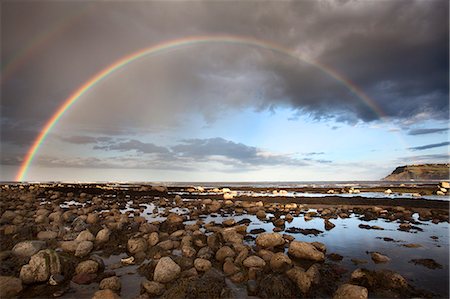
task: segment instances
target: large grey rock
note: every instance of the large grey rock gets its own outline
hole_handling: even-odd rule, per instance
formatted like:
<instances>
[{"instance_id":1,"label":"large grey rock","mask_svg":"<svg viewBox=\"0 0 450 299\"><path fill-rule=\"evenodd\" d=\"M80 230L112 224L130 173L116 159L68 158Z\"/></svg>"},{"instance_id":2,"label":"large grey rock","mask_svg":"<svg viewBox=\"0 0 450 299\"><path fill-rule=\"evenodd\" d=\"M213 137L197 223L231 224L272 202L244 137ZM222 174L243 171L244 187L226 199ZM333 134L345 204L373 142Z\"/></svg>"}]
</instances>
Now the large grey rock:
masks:
<instances>
[{"instance_id":1,"label":"large grey rock","mask_svg":"<svg viewBox=\"0 0 450 299\"><path fill-rule=\"evenodd\" d=\"M44 282L48 280L52 274L60 274L62 270L60 260L58 255L55 251L50 249L40 251L36 254L31 257L30 262L22 267L20 273L20 277L23 282L27 284L37 282Z\"/></svg>"},{"instance_id":2,"label":"large grey rock","mask_svg":"<svg viewBox=\"0 0 450 299\"><path fill-rule=\"evenodd\" d=\"M261 247L265 248L279 246L284 244L285 242L281 234L275 233L261 233L256 239L256 244Z\"/></svg>"},{"instance_id":3,"label":"large grey rock","mask_svg":"<svg viewBox=\"0 0 450 299\"><path fill-rule=\"evenodd\" d=\"M30 257L38 252L42 249L45 248L46 244L44 241L23 241L18 243L13 247L12 252L15 255L22 258L26 258Z\"/></svg>"},{"instance_id":4,"label":"large grey rock","mask_svg":"<svg viewBox=\"0 0 450 299\"><path fill-rule=\"evenodd\" d=\"M23 288L21 279L15 277L9 276L0 276L0 297L3 298L11 298L15 297L21 292Z\"/></svg>"},{"instance_id":5,"label":"large grey rock","mask_svg":"<svg viewBox=\"0 0 450 299\"><path fill-rule=\"evenodd\" d=\"M350 284L342 284L335 293L333 297L333 299L364 299L368 298L368 290L364 287L359 286Z\"/></svg>"},{"instance_id":6,"label":"large grey rock","mask_svg":"<svg viewBox=\"0 0 450 299\"><path fill-rule=\"evenodd\" d=\"M302 259L316 261L324 261L325 257L323 252L319 251L316 247L309 243L308 242L292 241L290 244L288 251L289 254L297 258Z\"/></svg>"},{"instance_id":7,"label":"large grey rock","mask_svg":"<svg viewBox=\"0 0 450 299\"><path fill-rule=\"evenodd\" d=\"M154 274L154 280L158 282L165 283L172 281L178 277L181 272L181 270L180 266L173 261L170 257L162 257L158 262L155 269Z\"/></svg>"}]
</instances>

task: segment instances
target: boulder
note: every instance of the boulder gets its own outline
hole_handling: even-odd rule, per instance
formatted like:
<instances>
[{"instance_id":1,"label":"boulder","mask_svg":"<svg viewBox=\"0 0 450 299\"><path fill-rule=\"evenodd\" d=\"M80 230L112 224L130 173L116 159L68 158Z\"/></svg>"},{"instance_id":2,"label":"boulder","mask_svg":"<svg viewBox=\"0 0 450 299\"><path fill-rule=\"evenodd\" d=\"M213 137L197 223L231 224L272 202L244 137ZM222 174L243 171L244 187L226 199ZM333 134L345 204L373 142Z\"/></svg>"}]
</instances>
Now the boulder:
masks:
<instances>
[{"instance_id":1,"label":"boulder","mask_svg":"<svg viewBox=\"0 0 450 299\"><path fill-rule=\"evenodd\" d=\"M3 298L13 298L17 296L22 290L23 288L21 279L11 276L0 276L0 297Z\"/></svg>"},{"instance_id":2,"label":"boulder","mask_svg":"<svg viewBox=\"0 0 450 299\"><path fill-rule=\"evenodd\" d=\"M181 270L180 266L173 261L170 257L162 257L158 262L155 269L154 274L154 280L158 282L165 283L172 281L178 277L181 271Z\"/></svg>"},{"instance_id":3,"label":"boulder","mask_svg":"<svg viewBox=\"0 0 450 299\"><path fill-rule=\"evenodd\" d=\"M342 284L334 294L333 299L364 299L368 298L368 290L364 287L359 286L350 284Z\"/></svg>"},{"instance_id":4,"label":"boulder","mask_svg":"<svg viewBox=\"0 0 450 299\"><path fill-rule=\"evenodd\" d=\"M45 248L46 244L44 241L23 241L18 243L13 247L12 252L15 256L17 256L21 258L26 258L30 257L38 252L42 249Z\"/></svg>"},{"instance_id":5,"label":"boulder","mask_svg":"<svg viewBox=\"0 0 450 299\"><path fill-rule=\"evenodd\" d=\"M285 242L281 234L275 233L261 233L256 239L256 244L261 247L266 248L284 245Z\"/></svg>"},{"instance_id":6,"label":"boulder","mask_svg":"<svg viewBox=\"0 0 450 299\"><path fill-rule=\"evenodd\" d=\"M288 251L289 254L297 258L302 259L316 261L324 261L325 257L324 253L320 251L314 246L310 243L307 242L293 241L290 244Z\"/></svg>"},{"instance_id":7,"label":"boulder","mask_svg":"<svg viewBox=\"0 0 450 299\"><path fill-rule=\"evenodd\" d=\"M58 255L55 251L50 249L40 251L36 254L31 257L30 262L26 265L22 266L20 273L20 277L23 282L24 283L28 284L36 282L44 282L48 280L52 274L60 274L62 270L60 260Z\"/></svg>"}]
</instances>

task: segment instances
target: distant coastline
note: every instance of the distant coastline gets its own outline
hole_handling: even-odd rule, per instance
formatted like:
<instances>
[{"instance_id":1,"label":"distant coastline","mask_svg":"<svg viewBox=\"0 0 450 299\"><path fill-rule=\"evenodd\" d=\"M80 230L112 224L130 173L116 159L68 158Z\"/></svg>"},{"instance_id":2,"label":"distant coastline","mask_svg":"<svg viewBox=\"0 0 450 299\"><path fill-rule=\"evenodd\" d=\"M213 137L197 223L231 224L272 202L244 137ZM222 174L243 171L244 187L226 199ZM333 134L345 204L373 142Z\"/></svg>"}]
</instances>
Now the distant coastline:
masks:
<instances>
[{"instance_id":1,"label":"distant coastline","mask_svg":"<svg viewBox=\"0 0 450 299\"><path fill-rule=\"evenodd\" d=\"M425 164L398 166L391 174L382 179L384 181L397 181L420 180L448 180L450 176L450 164Z\"/></svg>"}]
</instances>

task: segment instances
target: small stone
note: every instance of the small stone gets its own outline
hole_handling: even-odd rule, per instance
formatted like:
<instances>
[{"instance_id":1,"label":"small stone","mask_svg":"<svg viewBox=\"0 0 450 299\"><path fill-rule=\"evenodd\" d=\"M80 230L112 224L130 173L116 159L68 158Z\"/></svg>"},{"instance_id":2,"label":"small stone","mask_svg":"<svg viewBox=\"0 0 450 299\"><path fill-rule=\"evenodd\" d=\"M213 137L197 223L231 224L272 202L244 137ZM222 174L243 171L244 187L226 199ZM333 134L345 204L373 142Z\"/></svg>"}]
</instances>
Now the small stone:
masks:
<instances>
[{"instance_id":1,"label":"small stone","mask_svg":"<svg viewBox=\"0 0 450 299\"><path fill-rule=\"evenodd\" d=\"M37 234L37 238L40 240L52 240L56 238L58 234L57 232L51 231L41 231Z\"/></svg>"},{"instance_id":2,"label":"small stone","mask_svg":"<svg viewBox=\"0 0 450 299\"><path fill-rule=\"evenodd\" d=\"M180 266L173 261L170 257L162 257L158 262L155 269L154 274L154 280L158 282L165 283L169 282L177 278L180 274L181 270Z\"/></svg>"},{"instance_id":3,"label":"small stone","mask_svg":"<svg viewBox=\"0 0 450 299\"><path fill-rule=\"evenodd\" d=\"M205 259L199 258L198 258L194 260L194 265L195 269L201 272L205 272L211 269L212 265L210 261Z\"/></svg>"},{"instance_id":4,"label":"small stone","mask_svg":"<svg viewBox=\"0 0 450 299\"><path fill-rule=\"evenodd\" d=\"M240 270L232 261L228 260L227 259L223 265L223 271L225 274L226 275L232 275L238 272Z\"/></svg>"},{"instance_id":5,"label":"small stone","mask_svg":"<svg viewBox=\"0 0 450 299\"><path fill-rule=\"evenodd\" d=\"M147 241L143 238L132 238L128 240L128 242L127 247L129 252L132 254L134 254L142 251L146 251L147 249Z\"/></svg>"},{"instance_id":6,"label":"small stone","mask_svg":"<svg viewBox=\"0 0 450 299\"><path fill-rule=\"evenodd\" d=\"M102 290L108 289L119 292L121 288L121 283L120 279L116 276L111 276L113 277L104 278L100 283L99 288Z\"/></svg>"},{"instance_id":7,"label":"small stone","mask_svg":"<svg viewBox=\"0 0 450 299\"><path fill-rule=\"evenodd\" d=\"M285 242L281 234L275 233L261 233L256 239L256 244L261 247L265 248L274 247L282 245L284 245Z\"/></svg>"},{"instance_id":8,"label":"small stone","mask_svg":"<svg viewBox=\"0 0 450 299\"><path fill-rule=\"evenodd\" d=\"M248 268L253 268L251 267L259 268L263 268L266 264L266 262L261 258L257 256L250 256L243 261L243 265Z\"/></svg>"},{"instance_id":9,"label":"small stone","mask_svg":"<svg viewBox=\"0 0 450 299\"><path fill-rule=\"evenodd\" d=\"M110 229L106 228L102 228L97 234L95 240L98 243L104 243L108 242L110 237L111 233Z\"/></svg>"},{"instance_id":10,"label":"small stone","mask_svg":"<svg viewBox=\"0 0 450 299\"><path fill-rule=\"evenodd\" d=\"M372 252L371 255L372 260L376 263L386 263L390 261L390 258L377 252Z\"/></svg>"},{"instance_id":11,"label":"small stone","mask_svg":"<svg viewBox=\"0 0 450 299\"><path fill-rule=\"evenodd\" d=\"M61 242L60 245L61 249L65 252L71 253L75 252L78 246L78 243L74 241L63 241L65 242Z\"/></svg>"},{"instance_id":12,"label":"small stone","mask_svg":"<svg viewBox=\"0 0 450 299\"><path fill-rule=\"evenodd\" d=\"M120 296L119 296L111 290L109 289L105 290L100 290L94 293L94 297L93 295L92 299L120 299Z\"/></svg>"},{"instance_id":13,"label":"small stone","mask_svg":"<svg viewBox=\"0 0 450 299\"><path fill-rule=\"evenodd\" d=\"M90 274L94 274L98 272L99 268L99 264L96 262L92 260L87 260L79 263L76 268L75 271L77 274L83 273Z\"/></svg>"},{"instance_id":14,"label":"small stone","mask_svg":"<svg viewBox=\"0 0 450 299\"><path fill-rule=\"evenodd\" d=\"M270 260L270 265L273 271L281 273L283 273L292 267L292 262L290 258L282 252L279 252L274 254Z\"/></svg>"},{"instance_id":15,"label":"small stone","mask_svg":"<svg viewBox=\"0 0 450 299\"><path fill-rule=\"evenodd\" d=\"M310 276L305 273L302 269L298 267L294 267L286 272L286 274L298 287L303 294L307 294L308 293L311 286L311 280Z\"/></svg>"},{"instance_id":16,"label":"small stone","mask_svg":"<svg viewBox=\"0 0 450 299\"><path fill-rule=\"evenodd\" d=\"M368 298L368 290L364 287L354 285L350 284L342 284L335 293L333 297L333 299L364 299Z\"/></svg>"},{"instance_id":17,"label":"small stone","mask_svg":"<svg viewBox=\"0 0 450 299\"><path fill-rule=\"evenodd\" d=\"M215 255L216 260L220 261L224 261L226 257L233 257L235 256L235 252L228 246L223 246L225 247L221 247L216 253L216 257Z\"/></svg>"},{"instance_id":18,"label":"small stone","mask_svg":"<svg viewBox=\"0 0 450 299\"><path fill-rule=\"evenodd\" d=\"M97 275L92 273L79 273L81 274L77 274L72 277L72 282L76 283L77 284L84 285L91 284L97 277Z\"/></svg>"},{"instance_id":19,"label":"small stone","mask_svg":"<svg viewBox=\"0 0 450 299\"><path fill-rule=\"evenodd\" d=\"M75 256L79 257L83 257L88 255L90 253L94 246L93 242L89 241L83 241L78 244L78 245L75 252Z\"/></svg>"},{"instance_id":20,"label":"small stone","mask_svg":"<svg viewBox=\"0 0 450 299\"><path fill-rule=\"evenodd\" d=\"M158 245L159 240L159 236L157 232L151 232L149 236L147 242L148 240L148 245L151 246L151 247L156 245L157 243Z\"/></svg>"},{"instance_id":21,"label":"small stone","mask_svg":"<svg viewBox=\"0 0 450 299\"><path fill-rule=\"evenodd\" d=\"M325 231L326 229L327 231L333 229L335 226L335 224L334 224L330 221L327 219L325 219L324 222Z\"/></svg>"},{"instance_id":22,"label":"small stone","mask_svg":"<svg viewBox=\"0 0 450 299\"><path fill-rule=\"evenodd\" d=\"M89 241L94 241L95 239L94 235L88 230L83 230L85 231L80 232L75 240L76 242Z\"/></svg>"},{"instance_id":23,"label":"small stone","mask_svg":"<svg viewBox=\"0 0 450 299\"><path fill-rule=\"evenodd\" d=\"M165 290L164 285L155 281L151 281L145 280L141 283L142 285L142 286L149 295L154 296L159 296L163 294Z\"/></svg>"},{"instance_id":24,"label":"small stone","mask_svg":"<svg viewBox=\"0 0 450 299\"><path fill-rule=\"evenodd\" d=\"M290 243L290 245L288 251L289 254L297 258L301 259L317 261L324 261L325 257L323 253L310 243L304 242L294 241Z\"/></svg>"}]
</instances>

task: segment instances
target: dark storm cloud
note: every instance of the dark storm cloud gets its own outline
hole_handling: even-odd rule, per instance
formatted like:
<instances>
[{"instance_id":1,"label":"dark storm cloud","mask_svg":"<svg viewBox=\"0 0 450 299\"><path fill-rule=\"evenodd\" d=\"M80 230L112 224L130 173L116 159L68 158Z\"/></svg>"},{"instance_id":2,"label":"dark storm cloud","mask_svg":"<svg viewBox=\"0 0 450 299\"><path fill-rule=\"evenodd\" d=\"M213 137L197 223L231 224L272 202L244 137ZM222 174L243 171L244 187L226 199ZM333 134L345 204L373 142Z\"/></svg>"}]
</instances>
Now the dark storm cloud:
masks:
<instances>
[{"instance_id":1,"label":"dark storm cloud","mask_svg":"<svg viewBox=\"0 0 450 299\"><path fill-rule=\"evenodd\" d=\"M412 136L419 135L423 135L427 134L440 133L445 132L449 130L449 128L429 128L425 129L414 129L409 131L408 134L409 135L414 135Z\"/></svg>"},{"instance_id":2,"label":"dark storm cloud","mask_svg":"<svg viewBox=\"0 0 450 299\"><path fill-rule=\"evenodd\" d=\"M445 146L446 146L450 145L450 142L443 142L439 143L431 144L420 146L408 148L411 150L418 151L425 150L429 149L434 148Z\"/></svg>"},{"instance_id":3,"label":"dark storm cloud","mask_svg":"<svg viewBox=\"0 0 450 299\"><path fill-rule=\"evenodd\" d=\"M215 34L243 35L270 41L308 56L328 66L358 86L385 115L395 120L411 120L420 115L425 119L449 119L448 86L449 79L448 0L426 1L399 0L395 1L254 1L243 2L211 1L61 2L2 2L1 21L1 60L6 67L21 53L28 53L15 70L2 83L2 118L10 119L14 126L2 125L2 142L29 146L35 137L34 130L42 125L74 90L94 74L117 59L136 50L162 41L194 35ZM269 51L238 45L205 45L189 47L143 60L113 75L90 91L63 120L71 125L86 124L91 133L104 134L130 130L139 126L158 131L182 124L184 116L196 113L202 115L207 123L219 118L222 110L252 107L260 110L287 107L320 120L334 119L341 122L374 121L381 116L339 82L315 66ZM140 152L156 150L141 144L135 144ZM253 155L254 149L241 149L240 155Z\"/></svg>"}]
</instances>

